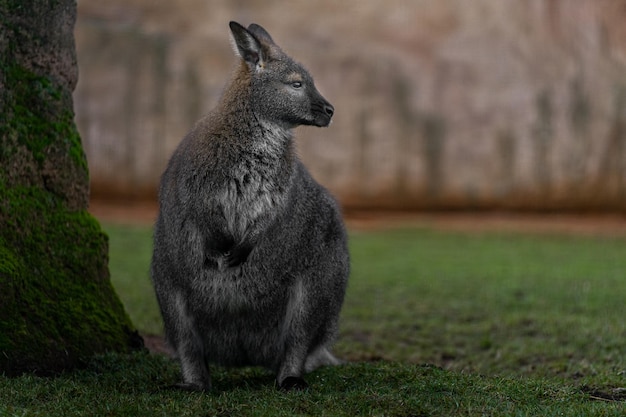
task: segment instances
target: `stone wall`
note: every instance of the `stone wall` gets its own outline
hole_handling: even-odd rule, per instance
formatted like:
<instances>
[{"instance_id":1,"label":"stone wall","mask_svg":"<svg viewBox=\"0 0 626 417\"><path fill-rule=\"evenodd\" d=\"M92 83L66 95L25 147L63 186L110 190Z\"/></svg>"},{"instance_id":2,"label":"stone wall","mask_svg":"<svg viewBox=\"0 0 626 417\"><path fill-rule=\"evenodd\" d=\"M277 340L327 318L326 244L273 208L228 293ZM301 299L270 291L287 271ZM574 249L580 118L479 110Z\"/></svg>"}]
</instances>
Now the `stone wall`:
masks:
<instances>
[{"instance_id":1,"label":"stone wall","mask_svg":"<svg viewBox=\"0 0 626 417\"><path fill-rule=\"evenodd\" d=\"M286 51L308 67L321 91L336 107L336 117L330 129L298 128L298 150L316 178L334 192L348 207L423 208L622 209L626 206L626 24L626 0L425 0L413 1L333 0L283 2L178 0L166 2L82 0L79 5L79 18L76 31L80 77L75 96L78 122L90 164L93 194L129 197L153 196L158 179L173 148L196 120L213 107L235 62L229 43L228 20L261 23Z\"/></svg>"}]
</instances>

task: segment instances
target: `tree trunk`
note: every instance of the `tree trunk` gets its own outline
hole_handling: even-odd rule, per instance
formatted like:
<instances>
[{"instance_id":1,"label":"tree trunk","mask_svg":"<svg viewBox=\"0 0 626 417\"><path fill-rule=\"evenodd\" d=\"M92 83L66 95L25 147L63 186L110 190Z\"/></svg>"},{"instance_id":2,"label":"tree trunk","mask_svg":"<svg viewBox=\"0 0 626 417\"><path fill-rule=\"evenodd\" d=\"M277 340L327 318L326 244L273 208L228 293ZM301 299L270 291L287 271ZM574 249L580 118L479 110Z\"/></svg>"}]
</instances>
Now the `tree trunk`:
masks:
<instances>
[{"instance_id":1,"label":"tree trunk","mask_svg":"<svg viewBox=\"0 0 626 417\"><path fill-rule=\"evenodd\" d=\"M78 79L73 33L77 4L72 0L45 1L35 0L0 0L0 373L11 375L27 372L50 374L77 366L96 353L108 351L125 351L142 345L142 341L134 329L110 283L108 267L108 240L97 222L87 211L89 187L87 163L74 122L72 93Z\"/></svg>"}]
</instances>

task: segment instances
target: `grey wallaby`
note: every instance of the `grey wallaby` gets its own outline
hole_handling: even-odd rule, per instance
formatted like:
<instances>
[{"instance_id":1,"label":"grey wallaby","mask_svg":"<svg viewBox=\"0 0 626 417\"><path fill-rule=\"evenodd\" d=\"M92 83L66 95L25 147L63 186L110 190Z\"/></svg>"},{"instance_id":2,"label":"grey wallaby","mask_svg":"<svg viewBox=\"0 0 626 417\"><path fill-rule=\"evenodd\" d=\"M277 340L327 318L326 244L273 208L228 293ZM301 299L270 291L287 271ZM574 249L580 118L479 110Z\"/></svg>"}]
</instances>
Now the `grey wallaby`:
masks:
<instances>
[{"instance_id":1,"label":"grey wallaby","mask_svg":"<svg viewBox=\"0 0 626 417\"><path fill-rule=\"evenodd\" d=\"M160 210L155 226L151 274L164 322L167 340L180 361L183 381L181 388L206 391L212 387L208 363L230 366L259 365L275 371L278 388L286 390L307 388L302 375L320 366L340 363L328 350L335 337L349 274L349 257L346 232L337 204L331 195L313 179L296 154L291 129L299 125L328 126L334 113L334 107L321 96L308 72L281 50L261 26L253 24L246 28L232 21L230 27L235 51L240 61L216 108L197 123L176 149L162 177L159 193Z\"/></svg>"}]
</instances>

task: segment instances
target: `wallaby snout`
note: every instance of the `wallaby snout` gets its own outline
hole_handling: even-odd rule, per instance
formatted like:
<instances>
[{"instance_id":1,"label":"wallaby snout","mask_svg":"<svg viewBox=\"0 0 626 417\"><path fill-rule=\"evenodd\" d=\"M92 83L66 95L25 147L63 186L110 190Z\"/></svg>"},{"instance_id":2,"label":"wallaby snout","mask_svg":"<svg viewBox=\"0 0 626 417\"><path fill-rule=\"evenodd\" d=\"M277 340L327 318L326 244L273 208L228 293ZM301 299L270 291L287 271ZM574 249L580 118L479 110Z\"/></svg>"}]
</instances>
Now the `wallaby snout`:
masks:
<instances>
[{"instance_id":1,"label":"wallaby snout","mask_svg":"<svg viewBox=\"0 0 626 417\"><path fill-rule=\"evenodd\" d=\"M325 127L329 126L332 120L334 113L334 106L323 98L324 97L320 96L320 100L312 104L312 111L315 115L315 120L313 124L318 127Z\"/></svg>"}]
</instances>

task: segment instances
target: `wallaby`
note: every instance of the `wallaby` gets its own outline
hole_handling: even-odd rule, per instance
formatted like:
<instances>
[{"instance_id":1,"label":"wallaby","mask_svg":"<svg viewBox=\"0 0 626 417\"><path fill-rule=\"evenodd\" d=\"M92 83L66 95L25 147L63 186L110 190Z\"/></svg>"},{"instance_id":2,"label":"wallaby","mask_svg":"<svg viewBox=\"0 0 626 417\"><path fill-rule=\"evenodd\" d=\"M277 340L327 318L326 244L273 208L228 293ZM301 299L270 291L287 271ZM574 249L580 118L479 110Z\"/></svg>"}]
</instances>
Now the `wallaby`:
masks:
<instances>
[{"instance_id":1,"label":"wallaby","mask_svg":"<svg viewBox=\"0 0 626 417\"><path fill-rule=\"evenodd\" d=\"M315 181L296 155L291 129L299 125L329 126L335 109L317 90L309 73L281 50L261 26L252 23L247 29L236 22L230 22L233 45L240 61L216 108L197 123L175 150L162 177L159 192L159 212L155 227L151 275L163 318L167 340L180 362L183 382L179 387L195 390L208 390L212 387L207 363L229 366L263 366L275 371L277 387L284 390L303 389L308 386L302 375L320 366L340 363L329 349L335 337L349 274L349 257L346 232L338 206L330 193Z\"/></svg>"}]
</instances>

